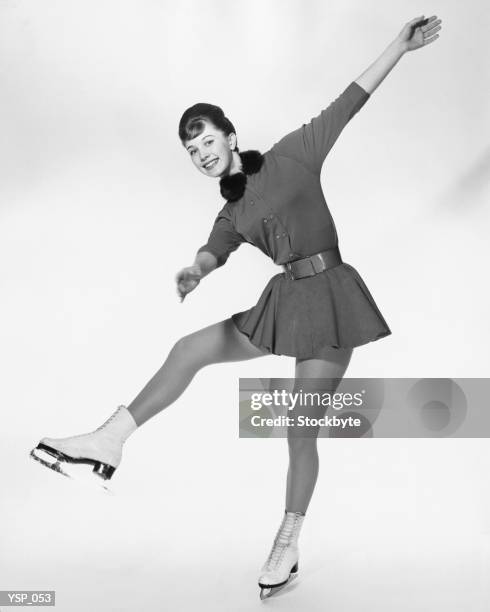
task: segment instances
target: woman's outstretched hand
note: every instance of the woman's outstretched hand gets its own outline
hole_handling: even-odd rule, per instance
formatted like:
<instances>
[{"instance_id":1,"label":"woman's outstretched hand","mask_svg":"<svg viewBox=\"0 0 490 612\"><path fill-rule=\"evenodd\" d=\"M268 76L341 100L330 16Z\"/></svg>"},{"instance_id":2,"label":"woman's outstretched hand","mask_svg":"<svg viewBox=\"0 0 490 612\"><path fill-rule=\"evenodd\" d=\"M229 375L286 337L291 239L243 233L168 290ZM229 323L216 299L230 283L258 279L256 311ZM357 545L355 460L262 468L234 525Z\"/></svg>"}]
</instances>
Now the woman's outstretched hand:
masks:
<instances>
[{"instance_id":1,"label":"woman's outstretched hand","mask_svg":"<svg viewBox=\"0 0 490 612\"><path fill-rule=\"evenodd\" d=\"M440 35L435 33L441 29L441 20L434 15L428 18L422 16L415 18L407 23L403 28L397 38L405 51L411 51L427 45L435 41Z\"/></svg>"},{"instance_id":2,"label":"woman's outstretched hand","mask_svg":"<svg viewBox=\"0 0 490 612\"><path fill-rule=\"evenodd\" d=\"M182 269L176 274L177 292L182 303L187 294L196 288L202 277L202 272L200 266L194 265Z\"/></svg>"}]
</instances>

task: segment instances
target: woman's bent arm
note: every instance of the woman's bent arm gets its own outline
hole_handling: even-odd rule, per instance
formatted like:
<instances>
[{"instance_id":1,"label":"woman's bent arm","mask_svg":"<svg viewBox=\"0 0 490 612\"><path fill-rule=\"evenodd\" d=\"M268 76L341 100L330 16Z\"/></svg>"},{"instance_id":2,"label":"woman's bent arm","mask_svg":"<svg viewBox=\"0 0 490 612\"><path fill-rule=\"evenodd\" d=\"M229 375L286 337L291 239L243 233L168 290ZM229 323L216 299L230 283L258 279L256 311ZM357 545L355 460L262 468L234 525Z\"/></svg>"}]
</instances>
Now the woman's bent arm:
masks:
<instances>
[{"instance_id":1,"label":"woman's bent arm","mask_svg":"<svg viewBox=\"0 0 490 612\"><path fill-rule=\"evenodd\" d=\"M177 292L182 302L187 294L194 290L199 284L201 279L215 269L218 263L217 257L211 253L206 251L198 251L193 265L182 269L177 273L175 278L177 285Z\"/></svg>"},{"instance_id":2,"label":"woman's bent arm","mask_svg":"<svg viewBox=\"0 0 490 612\"><path fill-rule=\"evenodd\" d=\"M205 276L217 268L217 258L211 253L207 251L201 251L197 253L194 264L198 266L201 270L201 277Z\"/></svg>"}]
</instances>

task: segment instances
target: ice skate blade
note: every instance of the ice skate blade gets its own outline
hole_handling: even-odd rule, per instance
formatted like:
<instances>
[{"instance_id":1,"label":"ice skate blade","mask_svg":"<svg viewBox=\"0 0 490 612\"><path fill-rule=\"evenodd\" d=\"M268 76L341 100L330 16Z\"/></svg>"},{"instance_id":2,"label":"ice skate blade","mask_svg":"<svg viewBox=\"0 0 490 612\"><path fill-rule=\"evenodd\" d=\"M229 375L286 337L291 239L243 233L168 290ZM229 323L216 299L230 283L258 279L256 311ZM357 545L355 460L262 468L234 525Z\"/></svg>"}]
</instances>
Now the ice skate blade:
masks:
<instances>
[{"instance_id":1,"label":"ice skate blade","mask_svg":"<svg viewBox=\"0 0 490 612\"><path fill-rule=\"evenodd\" d=\"M31 450L30 455L35 461L40 463L44 466L82 485L98 491L103 491L104 493L113 494L113 492L107 485L107 481L93 471L87 472L87 468L86 464L75 464L67 462L58 457L56 459L52 454L38 448Z\"/></svg>"},{"instance_id":2,"label":"ice skate blade","mask_svg":"<svg viewBox=\"0 0 490 612\"><path fill-rule=\"evenodd\" d=\"M42 450L43 453L67 463L76 464L84 464L93 466L93 472L105 480L110 480L116 469L116 468L108 464L98 460L82 457L78 458L72 457L50 446L40 442L33 451L38 455L40 455Z\"/></svg>"},{"instance_id":3,"label":"ice skate blade","mask_svg":"<svg viewBox=\"0 0 490 612\"><path fill-rule=\"evenodd\" d=\"M288 578L284 581L280 583L273 585L267 585L259 582L259 586L261 587L260 595L260 599L264 600L272 596L276 593L284 589L288 585L297 577L298 573L297 563L292 569Z\"/></svg>"},{"instance_id":4,"label":"ice skate blade","mask_svg":"<svg viewBox=\"0 0 490 612\"><path fill-rule=\"evenodd\" d=\"M52 470L69 478L69 474L64 471L61 466L61 461L57 460L51 462L35 454L34 450L30 451L30 456L36 461L40 463L44 466Z\"/></svg>"}]
</instances>

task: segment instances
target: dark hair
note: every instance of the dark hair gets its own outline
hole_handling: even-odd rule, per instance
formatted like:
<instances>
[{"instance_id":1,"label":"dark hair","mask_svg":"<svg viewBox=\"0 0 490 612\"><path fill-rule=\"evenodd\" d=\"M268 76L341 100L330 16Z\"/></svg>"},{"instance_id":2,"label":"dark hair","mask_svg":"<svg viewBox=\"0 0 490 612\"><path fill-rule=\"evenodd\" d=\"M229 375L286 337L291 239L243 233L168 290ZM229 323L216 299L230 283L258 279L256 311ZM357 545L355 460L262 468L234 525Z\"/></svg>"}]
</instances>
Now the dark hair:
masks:
<instances>
[{"instance_id":1,"label":"dark hair","mask_svg":"<svg viewBox=\"0 0 490 612\"><path fill-rule=\"evenodd\" d=\"M215 127L223 132L227 136L231 133L237 133L231 121L225 115L222 109L218 106L206 103L197 103L186 110L180 119L178 133L180 139L183 144L186 140L191 140L203 132L205 128L204 121L210 121ZM238 152L238 147L235 148Z\"/></svg>"}]
</instances>

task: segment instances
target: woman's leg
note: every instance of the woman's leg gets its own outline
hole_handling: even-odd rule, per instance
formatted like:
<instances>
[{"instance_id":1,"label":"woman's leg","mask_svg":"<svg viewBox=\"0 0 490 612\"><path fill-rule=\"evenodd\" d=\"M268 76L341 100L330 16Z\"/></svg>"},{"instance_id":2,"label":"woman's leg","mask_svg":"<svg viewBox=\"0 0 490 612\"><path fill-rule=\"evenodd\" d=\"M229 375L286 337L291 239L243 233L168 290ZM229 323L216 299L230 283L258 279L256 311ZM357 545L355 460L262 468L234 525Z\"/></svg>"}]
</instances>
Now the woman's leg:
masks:
<instances>
[{"instance_id":1,"label":"woman's leg","mask_svg":"<svg viewBox=\"0 0 490 612\"><path fill-rule=\"evenodd\" d=\"M298 512L305 514L312 496L318 475L319 465L317 446L318 427L303 427L297 428L290 426L288 430L289 464L287 476L286 507L286 512ZM324 393L334 393L339 385L351 359L353 349L338 349L328 346L316 359L296 360L294 392L305 391ZM300 414L317 418L324 417L326 410L325 406L310 407L304 406L291 411L296 415Z\"/></svg>"},{"instance_id":2,"label":"woman's leg","mask_svg":"<svg viewBox=\"0 0 490 612\"><path fill-rule=\"evenodd\" d=\"M126 440L140 425L173 402L183 392L199 369L213 363L244 360L268 354L265 350L259 349L252 345L246 336L238 331L231 319L227 319L184 337L177 342L171 350L164 364L128 407L120 406L110 418L94 431L84 434L62 438L43 438L31 453L33 458L49 468L69 476L68 464L76 463L89 465L96 476L97 483L105 487L102 483L111 478L121 461L123 445Z\"/></svg>"},{"instance_id":3,"label":"woman's leg","mask_svg":"<svg viewBox=\"0 0 490 612\"><path fill-rule=\"evenodd\" d=\"M289 464L287 479L286 504L282 521L268 557L261 570L259 585L261 589L261 598L269 596L275 589L287 584L298 571L299 552L298 547L298 538L307 509L317 480L318 468L317 436L319 431L319 427L295 427L289 424L288 429ZM351 358L352 349L336 349L328 347L314 359L296 360L295 380L292 392L316 393L335 392ZM313 407L297 402L289 415L295 422L298 415L320 418L324 416L327 408L321 404ZM281 382L271 378L269 387L282 388Z\"/></svg>"},{"instance_id":4,"label":"woman's leg","mask_svg":"<svg viewBox=\"0 0 490 612\"><path fill-rule=\"evenodd\" d=\"M183 392L200 369L210 364L246 360L270 354L265 350L257 348L249 341L248 337L237 329L231 318L229 318L183 337L175 343L162 366L131 403L126 407L139 426L175 401Z\"/></svg>"}]
</instances>

